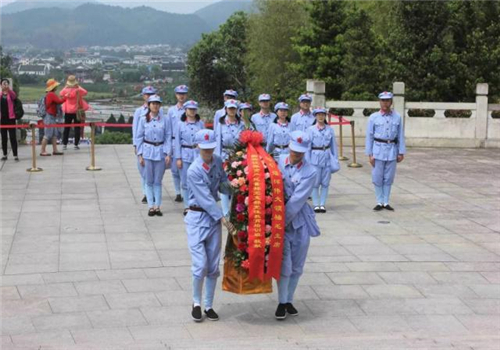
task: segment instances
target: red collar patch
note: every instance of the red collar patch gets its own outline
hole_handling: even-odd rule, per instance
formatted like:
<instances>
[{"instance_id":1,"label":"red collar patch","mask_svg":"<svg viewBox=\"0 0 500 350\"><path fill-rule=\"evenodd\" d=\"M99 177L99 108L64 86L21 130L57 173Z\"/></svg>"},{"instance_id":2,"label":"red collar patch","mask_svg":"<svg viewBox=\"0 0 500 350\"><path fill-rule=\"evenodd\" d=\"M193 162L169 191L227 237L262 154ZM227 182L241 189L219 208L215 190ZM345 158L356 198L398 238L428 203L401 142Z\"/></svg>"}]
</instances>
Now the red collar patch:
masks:
<instances>
[{"instance_id":1,"label":"red collar patch","mask_svg":"<svg viewBox=\"0 0 500 350\"><path fill-rule=\"evenodd\" d=\"M208 172L210 170L210 166L203 162L202 167Z\"/></svg>"}]
</instances>

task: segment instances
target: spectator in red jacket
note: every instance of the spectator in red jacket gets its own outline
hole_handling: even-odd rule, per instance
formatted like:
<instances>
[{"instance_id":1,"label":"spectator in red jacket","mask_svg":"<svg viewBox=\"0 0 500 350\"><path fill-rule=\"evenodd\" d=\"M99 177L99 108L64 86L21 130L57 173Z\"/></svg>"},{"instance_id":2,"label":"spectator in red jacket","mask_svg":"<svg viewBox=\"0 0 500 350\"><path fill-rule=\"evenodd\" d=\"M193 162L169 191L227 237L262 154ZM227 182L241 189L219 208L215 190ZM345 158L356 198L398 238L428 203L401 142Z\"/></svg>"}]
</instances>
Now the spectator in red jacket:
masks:
<instances>
[{"instance_id":1,"label":"spectator in red jacket","mask_svg":"<svg viewBox=\"0 0 500 350\"><path fill-rule=\"evenodd\" d=\"M1 78L1 85L0 108L1 119L0 121L1 125L16 125L16 117L14 111L14 102L17 97L15 92L10 89L10 81L6 78ZM2 141L2 145L3 157L1 158L2 162L7 160L8 142L9 137L10 139L11 146L15 161L19 161L17 150L18 147L16 135L16 129L12 128L9 129L5 128L0 129Z\"/></svg>"},{"instance_id":2,"label":"spectator in red jacket","mask_svg":"<svg viewBox=\"0 0 500 350\"><path fill-rule=\"evenodd\" d=\"M60 84L54 79L49 79L46 84L46 93L45 102L46 114L43 120L46 125L56 124L62 116L62 111L61 109L58 116L58 105L62 104L66 101L66 97L59 98L55 92ZM59 128L46 128L44 134L41 147L41 156L50 156L50 154L46 152L46 147L49 141L52 143L53 150L52 155L63 155L63 153L57 150L57 138L60 133Z\"/></svg>"}]
</instances>

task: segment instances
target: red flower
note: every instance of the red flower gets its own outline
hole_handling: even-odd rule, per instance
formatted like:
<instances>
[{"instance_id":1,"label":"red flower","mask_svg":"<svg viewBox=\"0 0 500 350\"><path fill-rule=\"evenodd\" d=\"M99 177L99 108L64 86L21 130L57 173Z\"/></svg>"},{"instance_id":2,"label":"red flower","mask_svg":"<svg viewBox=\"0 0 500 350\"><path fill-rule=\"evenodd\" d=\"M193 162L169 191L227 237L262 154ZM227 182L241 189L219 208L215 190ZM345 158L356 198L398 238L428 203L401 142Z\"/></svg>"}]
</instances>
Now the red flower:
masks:
<instances>
[{"instance_id":1,"label":"red flower","mask_svg":"<svg viewBox=\"0 0 500 350\"><path fill-rule=\"evenodd\" d=\"M265 216L269 216L272 215L272 208L266 208L265 214L267 215Z\"/></svg>"},{"instance_id":2,"label":"red flower","mask_svg":"<svg viewBox=\"0 0 500 350\"><path fill-rule=\"evenodd\" d=\"M237 198L237 203L244 203L245 199L245 196L241 195L238 195Z\"/></svg>"},{"instance_id":3,"label":"red flower","mask_svg":"<svg viewBox=\"0 0 500 350\"><path fill-rule=\"evenodd\" d=\"M238 250L242 251L242 252L246 250L247 248L247 244L245 243L239 243L238 246Z\"/></svg>"},{"instance_id":4,"label":"red flower","mask_svg":"<svg viewBox=\"0 0 500 350\"><path fill-rule=\"evenodd\" d=\"M228 175L228 180L231 181L234 179L232 175Z\"/></svg>"},{"instance_id":5,"label":"red flower","mask_svg":"<svg viewBox=\"0 0 500 350\"><path fill-rule=\"evenodd\" d=\"M250 265L248 258L247 260L242 261L241 263L241 267L245 269L249 269Z\"/></svg>"},{"instance_id":6,"label":"red flower","mask_svg":"<svg viewBox=\"0 0 500 350\"><path fill-rule=\"evenodd\" d=\"M248 163L246 159L244 160L243 160L241 165L244 167L245 167L249 164Z\"/></svg>"},{"instance_id":7,"label":"red flower","mask_svg":"<svg viewBox=\"0 0 500 350\"><path fill-rule=\"evenodd\" d=\"M242 239L242 240L247 238L247 232L243 231L239 231L238 234L238 238Z\"/></svg>"},{"instance_id":8,"label":"red flower","mask_svg":"<svg viewBox=\"0 0 500 350\"><path fill-rule=\"evenodd\" d=\"M241 214L237 214L237 221L242 222L244 222L246 219L245 215L240 213Z\"/></svg>"},{"instance_id":9,"label":"red flower","mask_svg":"<svg viewBox=\"0 0 500 350\"><path fill-rule=\"evenodd\" d=\"M239 189L240 192L246 192L248 190L246 185L242 185Z\"/></svg>"},{"instance_id":10,"label":"red flower","mask_svg":"<svg viewBox=\"0 0 500 350\"><path fill-rule=\"evenodd\" d=\"M273 200L274 199L270 196L266 196L266 204L272 204Z\"/></svg>"}]
</instances>

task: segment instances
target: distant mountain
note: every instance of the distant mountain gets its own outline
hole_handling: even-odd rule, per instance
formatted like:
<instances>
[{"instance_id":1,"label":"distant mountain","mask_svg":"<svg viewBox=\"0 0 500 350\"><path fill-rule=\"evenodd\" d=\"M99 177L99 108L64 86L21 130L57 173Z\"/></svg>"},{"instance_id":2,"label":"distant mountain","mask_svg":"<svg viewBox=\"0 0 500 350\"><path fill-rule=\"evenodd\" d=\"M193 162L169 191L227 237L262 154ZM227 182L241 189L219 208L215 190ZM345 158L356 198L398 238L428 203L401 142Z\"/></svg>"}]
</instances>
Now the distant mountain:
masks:
<instances>
[{"instance_id":1,"label":"distant mountain","mask_svg":"<svg viewBox=\"0 0 500 350\"><path fill-rule=\"evenodd\" d=\"M88 3L96 3L96 0L72 1L34 1L18 0L1 7L0 10L2 14L10 14L32 9L47 8L54 8L73 9L83 4Z\"/></svg>"},{"instance_id":2,"label":"distant mountain","mask_svg":"<svg viewBox=\"0 0 500 350\"><path fill-rule=\"evenodd\" d=\"M216 30L222 24L235 12L239 11L252 12L253 8L253 0L224 0L219 2L209 5L193 13L198 16L207 23L211 30Z\"/></svg>"},{"instance_id":3,"label":"distant mountain","mask_svg":"<svg viewBox=\"0 0 500 350\"><path fill-rule=\"evenodd\" d=\"M202 33L210 31L210 27L196 15L172 14L143 6L132 9L99 4L85 4L73 9L51 8L40 8L9 14L2 14L0 31L3 46L30 44L38 48L57 49L65 49L79 46L135 44L151 44L190 45L198 41Z\"/></svg>"}]
</instances>

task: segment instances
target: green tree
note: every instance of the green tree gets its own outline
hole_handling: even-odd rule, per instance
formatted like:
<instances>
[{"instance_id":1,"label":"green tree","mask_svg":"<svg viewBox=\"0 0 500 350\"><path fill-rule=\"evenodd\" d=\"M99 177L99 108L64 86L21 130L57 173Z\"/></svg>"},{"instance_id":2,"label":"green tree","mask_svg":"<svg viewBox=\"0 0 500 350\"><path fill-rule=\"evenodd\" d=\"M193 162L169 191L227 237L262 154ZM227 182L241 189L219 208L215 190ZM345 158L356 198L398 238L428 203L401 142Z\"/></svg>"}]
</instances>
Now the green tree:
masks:
<instances>
[{"instance_id":1,"label":"green tree","mask_svg":"<svg viewBox=\"0 0 500 350\"><path fill-rule=\"evenodd\" d=\"M340 36L345 32L345 14L347 4L341 1L326 0L308 2L306 8L310 18L305 26L301 27L294 41L294 47L300 55L300 63L294 65L297 73L307 78L316 78L326 81L326 98L340 98L342 94L342 85L341 81L342 67L342 58L343 50Z\"/></svg>"},{"instance_id":2,"label":"green tree","mask_svg":"<svg viewBox=\"0 0 500 350\"><path fill-rule=\"evenodd\" d=\"M489 94L495 99L500 99L500 3L492 1L474 1L453 1L449 4L451 12L450 25L457 57L457 61L454 75L456 79L453 92L457 100L474 100L476 83L488 83L490 90Z\"/></svg>"},{"instance_id":3,"label":"green tree","mask_svg":"<svg viewBox=\"0 0 500 350\"><path fill-rule=\"evenodd\" d=\"M106 122L107 123L111 124L115 124L118 122L112 113ZM108 127L110 126L106 127L105 132L116 132L118 131L116 127Z\"/></svg>"},{"instance_id":4,"label":"green tree","mask_svg":"<svg viewBox=\"0 0 500 350\"><path fill-rule=\"evenodd\" d=\"M386 71L387 63L382 54L382 44L372 29L373 21L367 12L355 5L348 10L346 18L346 30L343 35L339 35L339 39L342 44L344 53L342 62L341 83L343 90L341 97L347 100L373 100L379 91L386 89L389 84L385 81L383 72Z\"/></svg>"},{"instance_id":5,"label":"green tree","mask_svg":"<svg viewBox=\"0 0 500 350\"><path fill-rule=\"evenodd\" d=\"M272 94L274 101L286 101L296 103L298 95L305 90L305 77L299 74L292 67L300 64L300 55L292 48L292 37L296 36L298 31L308 20L308 15L304 8L305 2L301 0L296 1L280 0L256 0L258 11L249 18L248 41L248 51L246 62L248 69L249 83L253 100L259 94L264 92Z\"/></svg>"},{"instance_id":6,"label":"green tree","mask_svg":"<svg viewBox=\"0 0 500 350\"><path fill-rule=\"evenodd\" d=\"M221 96L225 89L231 88L237 90L245 97L247 84L247 75L243 61L246 54L246 42L247 15L242 12L237 12L230 17L224 24L220 26L219 30L208 34L203 34L201 39L188 53L188 63L187 70L190 82L189 82L192 93L196 98L212 106L216 106L220 104Z\"/></svg>"},{"instance_id":7,"label":"green tree","mask_svg":"<svg viewBox=\"0 0 500 350\"><path fill-rule=\"evenodd\" d=\"M120 116L117 121L117 124L125 124L125 117L121 113ZM116 131L121 132L127 132L128 128L122 127L118 127L117 126Z\"/></svg>"},{"instance_id":8,"label":"green tree","mask_svg":"<svg viewBox=\"0 0 500 350\"><path fill-rule=\"evenodd\" d=\"M388 37L389 58L391 62L391 79L405 82L407 89L407 97L412 100L430 100L437 101L454 99L451 87L455 84L453 77L456 65L457 57L454 51L453 40L448 25L450 14L448 4L444 1L409 2L405 1L398 1L393 8L392 15L393 28Z\"/></svg>"}]
</instances>

